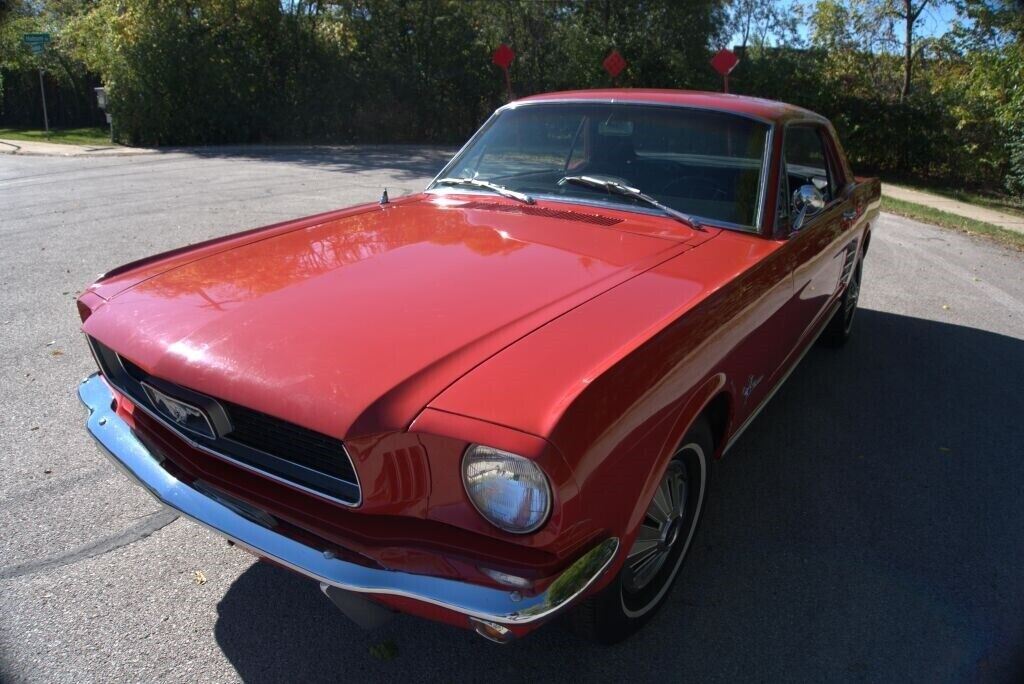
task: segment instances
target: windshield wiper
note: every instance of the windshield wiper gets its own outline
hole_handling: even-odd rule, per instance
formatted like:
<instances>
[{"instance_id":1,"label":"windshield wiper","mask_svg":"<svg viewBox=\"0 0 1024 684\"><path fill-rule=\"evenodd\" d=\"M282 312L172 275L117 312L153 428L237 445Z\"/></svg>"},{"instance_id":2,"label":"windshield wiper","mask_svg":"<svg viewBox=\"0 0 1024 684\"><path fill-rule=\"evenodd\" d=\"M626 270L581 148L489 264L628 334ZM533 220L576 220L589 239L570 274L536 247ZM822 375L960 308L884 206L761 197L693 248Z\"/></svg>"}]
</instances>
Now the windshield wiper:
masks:
<instances>
[{"instance_id":1,"label":"windshield wiper","mask_svg":"<svg viewBox=\"0 0 1024 684\"><path fill-rule=\"evenodd\" d=\"M527 194L512 190L503 186L487 181L474 178L454 177L448 177L435 181L435 184L450 185L464 185L487 189L506 197L528 204L534 204L535 200Z\"/></svg>"},{"instance_id":2,"label":"windshield wiper","mask_svg":"<svg viewBox=\"0 0 1024 684\"><path fill-rule=\"evenodd\" d=\"M596 188L600 188L612 193L634 198L642 201L660 210L679 221L687 224L694 229L704 231L702 225L698 219L690 215L667 206L636 188L628 186L613 180L593 177L585 176L566 176L559 180L559 184L570 183Z\"/></svg>"}]
</instances>

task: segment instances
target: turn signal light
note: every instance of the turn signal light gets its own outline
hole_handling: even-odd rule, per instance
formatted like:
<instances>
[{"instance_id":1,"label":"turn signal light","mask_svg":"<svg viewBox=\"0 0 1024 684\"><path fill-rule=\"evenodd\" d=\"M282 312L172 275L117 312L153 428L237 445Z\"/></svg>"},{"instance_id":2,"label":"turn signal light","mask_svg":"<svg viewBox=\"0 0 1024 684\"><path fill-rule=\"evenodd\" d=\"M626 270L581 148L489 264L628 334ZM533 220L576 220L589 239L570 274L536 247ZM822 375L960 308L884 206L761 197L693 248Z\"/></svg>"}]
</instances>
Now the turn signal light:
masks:
<instances>
[{"instance_id":1,"label":"turn signal light","mask_svg":"<svg viewBox=\"0 0 1024 684\"><path fill-rule=\"evenodd\" d=\"M489 640L493 641L500 644L505 644L511 641L514 637L513 633L507 628L494 622L471 617L469 620L470 624L478 634Z\"/></svg>"},{"instance_id":2,"label":"turn signal light","mask_svg":"<svg viewBox=\"0 0 1024 684\"><path fill-rule=\"evenodd\" d=\"M81 299L77 299L77 306L78 312L83 323L87 320L92 313L92 311Z\"/></svg>"}]
</instances>

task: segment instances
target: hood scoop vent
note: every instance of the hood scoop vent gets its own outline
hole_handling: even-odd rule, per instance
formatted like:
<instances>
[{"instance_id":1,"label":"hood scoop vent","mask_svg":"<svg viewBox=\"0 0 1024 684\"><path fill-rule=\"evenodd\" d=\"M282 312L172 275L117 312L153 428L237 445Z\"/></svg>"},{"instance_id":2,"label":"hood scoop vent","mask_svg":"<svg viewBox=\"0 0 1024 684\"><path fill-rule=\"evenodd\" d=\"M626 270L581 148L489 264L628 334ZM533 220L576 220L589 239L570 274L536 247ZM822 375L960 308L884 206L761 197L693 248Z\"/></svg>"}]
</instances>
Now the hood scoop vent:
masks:
<instances>
[{"instance_id":1,"label":"hood scoop vent","mask_svg":"<svg viewBox=\"0 0 1024 684\"><path fill-rule=\"evenodd\" d=\"M471 201L460 205L460 208L493 211L515 214L522 214L547 218L576 221L603 226L612 226L622 222L622 219L565 210L558 210L525 205L518 206L475 201Z\"/></svg>"}]
</instances>

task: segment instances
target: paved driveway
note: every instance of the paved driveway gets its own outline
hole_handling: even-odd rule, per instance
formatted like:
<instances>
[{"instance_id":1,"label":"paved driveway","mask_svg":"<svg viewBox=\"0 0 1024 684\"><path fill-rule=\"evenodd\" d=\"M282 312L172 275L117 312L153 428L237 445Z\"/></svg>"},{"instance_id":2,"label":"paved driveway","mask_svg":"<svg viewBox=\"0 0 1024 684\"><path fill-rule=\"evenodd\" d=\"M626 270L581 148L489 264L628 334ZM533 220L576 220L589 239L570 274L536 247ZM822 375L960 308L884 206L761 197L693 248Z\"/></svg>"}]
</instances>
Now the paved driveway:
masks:
<instances>
[{"instance_id":1,"label":"paved driveway","mask_svg":"<svg viewBox=\"0 0 1024 684\"><path fill-rule=\"evenodd\" d=\"M714 474L706 516L693 555L667 605L640 636L609 650L583 643L558 624L509 647L497 647L467 632L402 616L375 633L363 633L325 601L313 583L253 560L197 526L171 517L113 469L86 435L74 387L93 367L77 328L73 295L98 273L125 261L196 240L377 197L385 184L394 196L420 188L445 157L442 152L413 148L364 148L343 150L215 151L108 158L0 157L0 429L0 681L327 681L691 680L696 681L1019 681L1024 674L1024 265L1022 255L961 235L886 215L879 223L865 267L865 283L855 337L841 353L815 348ZM374 655L382 642L394 642L396 657Z\"/></svg>"}]
</instances>

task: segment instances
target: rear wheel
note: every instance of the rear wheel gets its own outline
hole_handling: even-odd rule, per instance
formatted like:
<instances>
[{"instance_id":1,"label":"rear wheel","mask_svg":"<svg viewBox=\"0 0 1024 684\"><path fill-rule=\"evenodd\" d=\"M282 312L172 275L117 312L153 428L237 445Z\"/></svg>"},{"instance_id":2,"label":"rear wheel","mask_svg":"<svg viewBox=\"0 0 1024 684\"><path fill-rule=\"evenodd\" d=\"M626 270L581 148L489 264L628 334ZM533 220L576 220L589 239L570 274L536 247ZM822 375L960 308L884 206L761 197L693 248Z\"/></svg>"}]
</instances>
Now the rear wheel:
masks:
<instances>
[{"instance_id":1,"label":"rear wheel","mask_svg":"<svg viewBox=\"0 0 1024 684\"><path fill-rule=\"evenodd\" d=\"M625 639L645 624L665 601L687 554L702 511L707 478L707 463L713 453L713 441L708 423L702 418L693 426L665 471L619 574L603 591L583 602L573 613L573 622L577 632L600 643L611 644Z\"/></svg>"}]
</instances>

